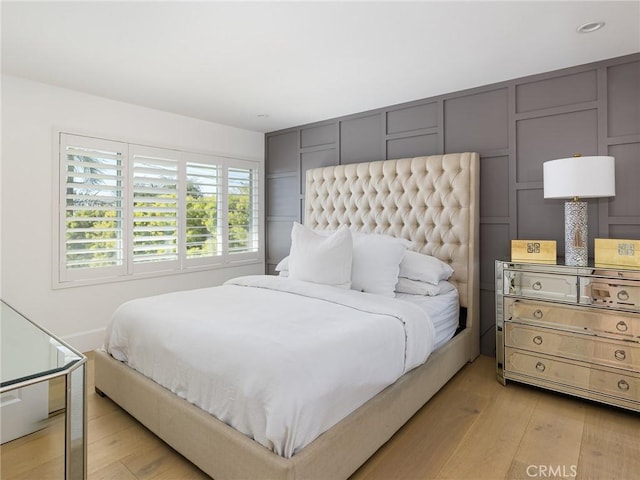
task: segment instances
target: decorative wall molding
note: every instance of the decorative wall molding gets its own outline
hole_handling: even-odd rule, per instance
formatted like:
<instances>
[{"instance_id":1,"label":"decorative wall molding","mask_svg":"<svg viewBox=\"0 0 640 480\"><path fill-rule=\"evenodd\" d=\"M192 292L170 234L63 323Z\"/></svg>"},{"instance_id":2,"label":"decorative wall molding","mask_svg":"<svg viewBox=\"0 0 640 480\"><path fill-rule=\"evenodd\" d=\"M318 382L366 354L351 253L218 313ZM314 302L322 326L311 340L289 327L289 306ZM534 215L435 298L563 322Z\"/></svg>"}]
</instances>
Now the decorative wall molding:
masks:
<instances>
[{"instance_id":1,"label":"decorative wall molding","mask_svg":"<svg viewBox=\"0 0 640 480\"><path fill-rule=\"evenodd\" d=\"M267 272L272 273L276 264L289 250L289 232L293 221L301 221L304 176L307 169L328 165L464 151L478 151L481 156L480 248L481 266L481 351L492 355L495 347L494 259L509 257L510 239L527 238L557 240L559 251L564 251L564 202L543 199L542 166L544 161L580 153L584 155L612 155L616 157L616 198L589 200L589 251L593 252L594 237L640 238L640 205L635 198L640 176L640 53L386 107L266 134L267 210ZM295 178L284 187L279 175Z\"/></svg>"}]
</instances>

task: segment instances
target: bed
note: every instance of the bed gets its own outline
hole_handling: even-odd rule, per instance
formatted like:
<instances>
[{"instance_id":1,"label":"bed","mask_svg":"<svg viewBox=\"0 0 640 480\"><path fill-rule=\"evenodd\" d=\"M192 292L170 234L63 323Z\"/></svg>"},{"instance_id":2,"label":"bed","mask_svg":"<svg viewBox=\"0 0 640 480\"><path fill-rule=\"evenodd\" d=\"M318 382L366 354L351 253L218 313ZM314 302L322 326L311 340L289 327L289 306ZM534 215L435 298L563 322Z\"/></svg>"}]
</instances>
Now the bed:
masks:
<instances>
[{"instance_id":1,"label":"bed","mask_svg":"<svg viewBox=\"0 0 640 480\"><path fill-rule=\"evenodd\" d=\"M335 231L345 224L352 231L390 235L411 242L411 249L440 259L454 267L452 282L456 285L460 304L460 325L454 337L431 353L425 363L414 368L288 458L279 455L171 392L102 350L95 353L95 384L98 391L108 396L166 442L215 479L346 479L378 449L462 367L479 354L478 271L478 225L479 157L474 153L460 153L355 164L309 170L306 178L305 225L315 230Z\"/></svg>"}]
</instances>

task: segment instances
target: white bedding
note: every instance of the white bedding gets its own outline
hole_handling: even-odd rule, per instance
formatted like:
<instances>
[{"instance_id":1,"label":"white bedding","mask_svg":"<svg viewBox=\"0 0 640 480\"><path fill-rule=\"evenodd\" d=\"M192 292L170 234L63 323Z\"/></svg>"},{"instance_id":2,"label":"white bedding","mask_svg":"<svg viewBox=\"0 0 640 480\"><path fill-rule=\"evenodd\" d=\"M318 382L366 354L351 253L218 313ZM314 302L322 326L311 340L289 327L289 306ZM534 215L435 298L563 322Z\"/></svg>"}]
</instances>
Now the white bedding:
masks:
<instances>
[{"instance_id":1,"label":"white bedding","mask_svg":"<svg viewBox=\"0 0 640 480\"><path fill-rule=\"evenodd\" d=\"M460 312L458 290L453 290L446 293L434 296L414 295L410 294L396 293L396 299L407 301L417 306L427 312L434 326L435 332L434 351L449 341L454 335L459 325L459 318Z\"/></svg>"},{"instance_id":2,"label":"white bedding","mask_svg":"<svg viewBox=\"0 0 640 480\"><path fill-rule=\"evenodd\" d=\"M392 298L271 276L252 276L235 279L222 286L167 294L127 302L117 310L107 330L105 349L118 359L284 457L291 456L409 370L423 363L434 347L435 329L427 314L417 306Z\"/></svg>"}]
</instances>

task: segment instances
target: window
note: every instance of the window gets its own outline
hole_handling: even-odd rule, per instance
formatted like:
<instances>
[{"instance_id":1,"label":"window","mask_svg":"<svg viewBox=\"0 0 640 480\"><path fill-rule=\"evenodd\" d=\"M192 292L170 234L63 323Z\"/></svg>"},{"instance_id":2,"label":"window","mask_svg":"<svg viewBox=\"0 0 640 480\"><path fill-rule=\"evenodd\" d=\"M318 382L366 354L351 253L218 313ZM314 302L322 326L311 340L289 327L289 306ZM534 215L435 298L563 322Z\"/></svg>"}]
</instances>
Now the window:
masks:
<instances>
[{"instance_id":1,"label":"window","mask_svg":"<svg viewBox=\"0 0 640 480\"><path fill-rule=\"evenodd\" d=\"M59 149L60 174L59 271L59 285L97 282L148 275L174 273L196 268L211 268L218 265L259 260L261 252L258 162L165 149L61 133Z\"/></svg>"},{"instance_id":2,"label":"window","mask_svg":"<svg viewBox=\"0 0 640 480\"><path fill-rule=\"evenodd\" d=\"M252 201L257 195L257 185L256 170L248 166L244 168L228 168L227 190L229 225L228 238L229 252L234 255L239 253L254 252L258 250L258 204Z\"/></svg>"},{"instance_id":3,"label":"window","mask_svg":"<svg viewBox=\"0 0 640 480\"><path fill-rule=\"evenodd\" d=\"M179 237L178 186L179 152L133 145L130 152L131 184L130 192L131 220L130 262L133 272L155 270L161 262L161 269L175 269L179 260Z\"/></svg>"},{"instance_id":4,"label":"window","mask_svg":"<svg viewBox=\"0 0 640 480\"><path fill-rule=\"evenodd\" d=\"M222 238L222 222L220 214L224 205L221 200L222 181L221 170L220 166L197 162L189 162L186 166L187 181L186 206L186 253L187 259L192 261L214 257L221 255L223 243Z\"/></svg>"},{"instance_id":5,"label":"window","mask_svg":"<svg viewBox=\"0 0 640 480\"><path fill-rule=\"evenodd\" d=\"M91 270L87 277L119 275L124 265L124 226L123 221L124 205L123 188L126 179L124 160L127 155L127 146L120 143L85 139L81 142L63 142L60 147L62 178L60 220L64 235L61 242L61 263L66 271L65 278L73 279L79 276L75 273L82 270Z\"/></svg>"}]
</instances>

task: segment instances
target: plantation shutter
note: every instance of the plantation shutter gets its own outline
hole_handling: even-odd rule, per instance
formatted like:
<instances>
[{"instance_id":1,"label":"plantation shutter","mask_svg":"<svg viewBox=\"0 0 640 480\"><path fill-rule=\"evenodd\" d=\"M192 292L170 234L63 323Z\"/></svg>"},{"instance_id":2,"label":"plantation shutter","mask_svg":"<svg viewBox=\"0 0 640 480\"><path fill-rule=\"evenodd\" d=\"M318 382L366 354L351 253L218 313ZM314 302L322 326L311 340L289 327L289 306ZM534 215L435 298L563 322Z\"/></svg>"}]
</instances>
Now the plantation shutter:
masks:
<instances>
[{"instance_id":1,"label":"plantation shutter","mask_svg":"<svg viewBox=\"0 0 640 480\"><path fill-rule=\"evenodd\" d=\"M58 250L56 286L103 283L128 277L135 278L212 268L218 265L229 265L260 261L262 257L260 187L259 162L241 159L132 144L59 132L59 164L58 219L54 241Z\"/></svg>"},{"instance_id":2,"label":"plantation shutter","mask_svg":"<svg viewBox=\"0 0 640 480\"><path fill-rule=\"evenodd\" d=\"M61 282L80 278L121 275L125 273L124 185L126 180L124 160L127 155L127 144L75 135L61 134L59 151L61 168L60 179L60 262L59 275Z\"/></svg>"},{"instance_id":3,"label":"plantation shutter","mask_svg":"<svg viewBox=\"0 0 640 480\"><path fill-rule=\"evenodd\" d=\"M250 162L234 162L233 166L229 166L227 171L228 231L227 238L229 255L236 256L243 254L256 254L259 249L259 204L258 171L257 164ZM248 255L247 258L252 258L256 255Z\"/></svg>"},{"instance_id":4,"label":"plantation shutter","mask_svg":"<svg viewBox=\"0 0 640 480\"><path fill-rule=\"evenodd\" d=\"M179 244L179 212L178 201L179 193L178 152L170 150L132 145L130 150L131 190L130 196L132 233L131 238L131 268L133 272L162 270L177 268L179 260L178 254Z\"/></svg>"},{"instance_id":5,"label":"plantation shutter","mask_svg":"<svg viewBox=\"0 0 640 480\"><path fill-rule=\"evenodd\" d=\"M185 229L185 257L190 264L209 263L215 258L221 259L223 249L222 226L223 228L222 216L224 205L222 190L222 166L215 163L215 158L202 155L189 154L185 165L186 173Z\"/></svg>"}]
</instances>

